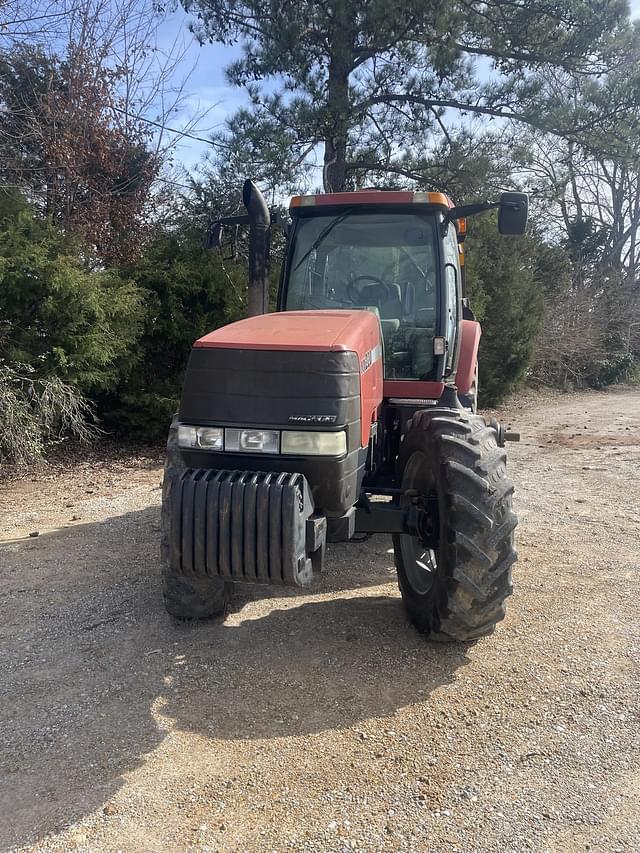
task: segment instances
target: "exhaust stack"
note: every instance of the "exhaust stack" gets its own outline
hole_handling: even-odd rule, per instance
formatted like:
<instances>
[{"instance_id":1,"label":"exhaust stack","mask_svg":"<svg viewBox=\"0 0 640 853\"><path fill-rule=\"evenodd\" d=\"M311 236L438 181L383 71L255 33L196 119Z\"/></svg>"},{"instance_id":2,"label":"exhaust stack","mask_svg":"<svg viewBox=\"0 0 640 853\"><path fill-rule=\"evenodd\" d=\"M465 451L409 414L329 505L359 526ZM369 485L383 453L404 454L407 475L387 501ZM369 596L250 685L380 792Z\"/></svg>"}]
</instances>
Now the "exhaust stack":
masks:
<instances>
[{"instance_id":1,"label":"exhaust stack","mask_svg":"<svg viewBox=\"0 0 640 853\"><path fill-rule=\"evenodd\" d=\"M243 202L247 210L249 227L249 275L248 298L248 315L253 316L267 313L269 298L269 279L270 231L271 219L269 209L263 195L257 187L251 180L247 179L243 186Z\"/></svg>"},{"instance_id":2,"label":"exhaust stack","mask_svg":"<svg viewBox=\"0 0 640 853\"><path fill-rule=\"evenodd\" d=\"M223 247L222 235L225 226L249 225L249 270L248 293L248 317L267 313L269 305L270 236L271 218L269 209L263 195L258 188L251 180L247 179L243 186L243 201L247 214L228 216L211 223L207 231L205 245L210 249ZM236 257L235 239L232 239L232 258Z\"/></svg>"}]
</instances>

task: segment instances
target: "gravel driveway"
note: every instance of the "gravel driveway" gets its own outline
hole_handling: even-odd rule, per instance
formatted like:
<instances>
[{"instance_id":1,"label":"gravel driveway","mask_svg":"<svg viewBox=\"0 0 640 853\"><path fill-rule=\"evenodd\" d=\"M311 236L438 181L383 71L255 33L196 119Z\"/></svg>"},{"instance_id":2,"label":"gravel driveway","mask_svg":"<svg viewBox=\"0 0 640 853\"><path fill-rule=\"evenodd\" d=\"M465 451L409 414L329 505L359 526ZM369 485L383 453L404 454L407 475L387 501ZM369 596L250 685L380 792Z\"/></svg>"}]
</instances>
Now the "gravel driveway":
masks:
<instances>
[{"instance_id":1,"label":"gravel driveway","mask_svg":"<svg viewBox=\"0 0 640 853\"><path fill-rule=\"evenodd\" d=\"M0 487L0 849L46 851L319 851L388 851L444 853L482 851L640 851L640 391L529 398L504 413L523 441L510 447L511 473L517 483L519 558L508 616L493 636L471 646L431 646L408 625L400 603L388 537L330 548L327 572L309 593L243 590L225 621L176 628L164 613L156 574L161 470L155 460L92 461Z\"/></svg>"}]
</instances>

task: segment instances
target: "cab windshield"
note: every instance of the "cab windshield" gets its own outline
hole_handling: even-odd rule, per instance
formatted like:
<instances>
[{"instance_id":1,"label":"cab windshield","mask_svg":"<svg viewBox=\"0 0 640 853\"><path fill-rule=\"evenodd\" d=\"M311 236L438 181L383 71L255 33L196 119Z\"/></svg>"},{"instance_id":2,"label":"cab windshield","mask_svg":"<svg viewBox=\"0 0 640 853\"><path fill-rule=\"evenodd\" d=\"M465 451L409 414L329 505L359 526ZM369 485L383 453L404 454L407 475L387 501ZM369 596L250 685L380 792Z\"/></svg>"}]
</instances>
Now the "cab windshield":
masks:
<instances>
[{"instance_id":1,"label":"cab windshield","mask_svg":"<svg viewBox=\"0 0 640 853\"><path fill-rule=\"evenodd\" d=\"M293 252L289 259L285 310L356 308L372 310L380 320L384 346L385 378L431 380L434 369L433 340L436 333L437 309L436 223L434 216L409 213L379 214L346 211L336 216L316 216L298 219Z\"/></svg>"}]
</instances>

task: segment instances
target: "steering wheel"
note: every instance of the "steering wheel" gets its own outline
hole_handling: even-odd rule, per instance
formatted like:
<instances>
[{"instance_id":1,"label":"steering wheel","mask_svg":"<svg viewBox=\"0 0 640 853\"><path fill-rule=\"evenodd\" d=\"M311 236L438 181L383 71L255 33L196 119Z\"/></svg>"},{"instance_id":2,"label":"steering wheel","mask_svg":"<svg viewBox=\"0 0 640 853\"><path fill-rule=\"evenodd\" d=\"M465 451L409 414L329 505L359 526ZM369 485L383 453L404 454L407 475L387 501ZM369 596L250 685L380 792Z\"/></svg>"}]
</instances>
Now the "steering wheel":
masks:
<instances>
[{"instance_id":1,"label":"steering wheel","mask_svg":"<svg viewBox=\"0 0 640 853\"><path fill-rule=\"evenodd\" d=\"M376 299L378 302L389 299L393 296L393 292L389 284L377 277L372 275L360 275L348 283L346 290L347 294L354 304L361 304L359 300L362 298L362 290L356 289L355 286L358 282L364 281L373 282L374 286L378 286L382 288L384 292L381 298Z\"/></svg>"}]
</instances>

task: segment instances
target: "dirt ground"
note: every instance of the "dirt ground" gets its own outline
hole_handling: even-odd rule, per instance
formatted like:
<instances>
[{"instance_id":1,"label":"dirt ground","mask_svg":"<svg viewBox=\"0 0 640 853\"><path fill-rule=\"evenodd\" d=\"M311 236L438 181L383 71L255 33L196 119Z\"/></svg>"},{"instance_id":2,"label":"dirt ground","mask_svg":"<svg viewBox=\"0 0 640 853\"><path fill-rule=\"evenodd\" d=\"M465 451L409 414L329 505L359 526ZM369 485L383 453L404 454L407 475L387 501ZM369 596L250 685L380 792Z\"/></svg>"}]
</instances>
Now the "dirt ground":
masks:
<instances>
[{"instance_id":1,"label":"dirt ground","mask_svg":"<svg viewBox=\"0 0 640 853\"><path fill-rule=\"evenodd\" d=\"M640 390L610 392L527 398L504 414L523 442L509 446L511 472L517 484L519 560L508 616L493 636L472 646L444 647L427 643L407 622L400 603L388 538L330 548L327 571L309 593L244 589L224 622L175 627L163 611L157 574L161 469L156 460L89 461L0 486L0 849L44 851L266 851L388 851L446 853L481 851L640 851Z\"/></svg>"}]
</instances>

